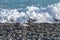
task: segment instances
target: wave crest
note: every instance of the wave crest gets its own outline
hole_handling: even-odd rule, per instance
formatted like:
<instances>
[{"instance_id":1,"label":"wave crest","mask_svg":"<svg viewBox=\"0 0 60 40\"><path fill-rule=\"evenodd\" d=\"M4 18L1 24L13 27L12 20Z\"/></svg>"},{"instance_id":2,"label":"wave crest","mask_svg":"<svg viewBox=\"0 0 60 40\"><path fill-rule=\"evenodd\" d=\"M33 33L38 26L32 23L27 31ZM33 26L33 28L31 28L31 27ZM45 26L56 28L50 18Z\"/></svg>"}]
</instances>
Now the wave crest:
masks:
<instances>
[{"instance_id":1,"label":"wave crest","mask_svg":"<svg viewBox=\"0 0 60 40\"><path fill-rule=\"evenodd\" d=\"M7 9L4 9L0 10L0 22L4 23L7 22L13 22L13 21L17 23L26 23L29 17L33 19L36 19L36 23L49 22L47 23L53 22L51 23L56 22L55 19L60 20L60 3L55 4L53 5L54 4L50 5L49 4L46 8L40 7L41 8L33 6L27 7L24 9L23 8L17 9L9 9L11 10Z\"/></svg>"}]
</instances>

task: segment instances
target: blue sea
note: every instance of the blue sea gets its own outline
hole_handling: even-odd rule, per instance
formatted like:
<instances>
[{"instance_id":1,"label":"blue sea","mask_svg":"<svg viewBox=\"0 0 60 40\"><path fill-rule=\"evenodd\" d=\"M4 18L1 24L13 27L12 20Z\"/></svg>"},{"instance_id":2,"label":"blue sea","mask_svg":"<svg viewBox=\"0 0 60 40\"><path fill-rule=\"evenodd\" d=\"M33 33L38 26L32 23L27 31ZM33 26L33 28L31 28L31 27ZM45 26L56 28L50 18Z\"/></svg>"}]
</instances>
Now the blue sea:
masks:
<instances>
[{"instance_id":1,"label":"blue sea","mask_svg":"<svg viewBox=\"0 0 60 40\"><path fill-rule=\"evenodd\" d=\"M40 7L45 7L49 5L54 4L60 2L60 0L0 0L0 8L24 8L28 6L32 6L32 5Z\"/></svg>"},{"instance_id":2,"label":"blue sea","mask_svg":"<svg viewBox=\"0 0 60 40\"><path fill-rule=\"evenodd\" d=\"M20 23L26 23L27 21L28 20L30 19L28 18L35 19L36 19L36 23L43 23L48 22L49 23L60 22L55 20L60 20L60 0L0 0L0 22L3 23L7 22L10 23L10 22L13 23L13 22Z\"/></svg>"}]
</instances>

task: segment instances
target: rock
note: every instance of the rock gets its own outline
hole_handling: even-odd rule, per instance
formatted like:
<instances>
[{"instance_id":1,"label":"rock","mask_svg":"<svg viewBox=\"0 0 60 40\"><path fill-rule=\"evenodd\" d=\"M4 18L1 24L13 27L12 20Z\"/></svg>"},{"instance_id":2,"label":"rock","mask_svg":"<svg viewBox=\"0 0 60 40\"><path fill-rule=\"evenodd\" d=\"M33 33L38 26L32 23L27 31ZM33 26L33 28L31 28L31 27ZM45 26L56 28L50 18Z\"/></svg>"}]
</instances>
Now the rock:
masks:
<instances>
[{"instance_id":1,"label":"rock","mask_svg":"<svg viewBox=\"0 0 60 40\"><path fill-rule=\"evenodd\" d=\"M60 23L52 23L54 24L50 23L52 24L46 23L34 23L31 25L30 26L26 23L28 26L22 26L26 24L14 23L0 23L0 40L58 40L60 37L60 31L59 33L60 29Z\"/></svg>"}]
</instances>

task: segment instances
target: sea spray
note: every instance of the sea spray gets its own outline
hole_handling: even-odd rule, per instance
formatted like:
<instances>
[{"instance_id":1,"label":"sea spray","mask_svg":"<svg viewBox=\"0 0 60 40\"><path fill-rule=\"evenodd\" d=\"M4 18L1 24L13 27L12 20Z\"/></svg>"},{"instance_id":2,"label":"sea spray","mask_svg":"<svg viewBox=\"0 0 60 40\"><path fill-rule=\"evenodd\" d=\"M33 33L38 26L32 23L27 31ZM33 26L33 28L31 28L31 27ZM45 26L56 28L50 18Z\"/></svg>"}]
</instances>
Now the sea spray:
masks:
<instances>
[{"instance_id":1,"label":"sea spray","mask_svg":"<svg viewBox=\"0 0 60 40\"><path fill-rule=\"evenodd\" d=\"M17 23L26 23L29 18L29 17L33 19L36 19L36 23L42 23L46 22L51 23L56 22L54 19L54 18L58 20L60 20L60 3L56 3L58 4L53 4L46 7L42 7L30 6L25 7L27 8L14 9L1 9L0 12L0 22L5 23L6 22L10 23L8 22L12 22L12 23L14 22L10 20L12 19Z\"/></svg>"}]
</instances>

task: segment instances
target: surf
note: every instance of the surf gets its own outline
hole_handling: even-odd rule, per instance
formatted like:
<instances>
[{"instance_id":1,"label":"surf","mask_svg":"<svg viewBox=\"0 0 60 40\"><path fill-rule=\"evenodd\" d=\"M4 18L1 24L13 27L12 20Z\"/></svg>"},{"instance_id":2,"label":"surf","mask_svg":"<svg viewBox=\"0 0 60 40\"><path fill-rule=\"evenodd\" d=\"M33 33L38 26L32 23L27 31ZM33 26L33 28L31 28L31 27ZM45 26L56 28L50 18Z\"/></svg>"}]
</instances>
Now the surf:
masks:
<instances>
[{"instance_id":1,"label":"surf","mask_svg":"<svg viewBox=\"0 0 60 40\"><path fill-rule=\"evenodd\" d=\"M5 22L8 22L8 23L10 22L13 23L13 22L16 22L16 23L27 23L27 21L30 17L31 19L36 19L36 22L35 23L44 23L44 22L47 22L47 23L53 23L53 22L56 22L55 19L60 20L60 3L52 4L47 6L47 7L37 7L37 6L34 6L32 5L32 6L27 6L26 8L19 8L19 9L5 9L3 8L3 9L0 9L0 23L5 23ZM54 19L54 18L56 18Z\"/></svg>"}]
</instances>

